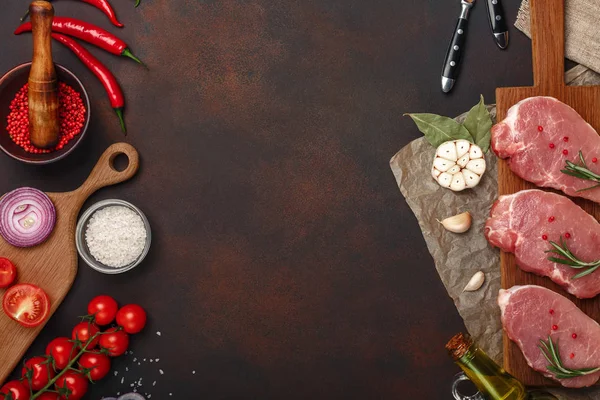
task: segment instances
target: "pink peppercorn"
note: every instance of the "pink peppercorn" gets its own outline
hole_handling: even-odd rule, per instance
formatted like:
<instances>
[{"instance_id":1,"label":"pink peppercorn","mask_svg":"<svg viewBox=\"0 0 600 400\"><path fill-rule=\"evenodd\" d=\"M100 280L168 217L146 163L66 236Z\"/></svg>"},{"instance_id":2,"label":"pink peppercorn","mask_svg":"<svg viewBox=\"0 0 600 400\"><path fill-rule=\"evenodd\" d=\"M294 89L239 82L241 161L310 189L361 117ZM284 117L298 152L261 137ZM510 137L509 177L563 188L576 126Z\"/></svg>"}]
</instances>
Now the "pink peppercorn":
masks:
<instances>
[{"instance_id":1,"label":"pink peppercorn","mask_svg":"<svg viewBox=\"0 0 600 400\"><path fill-rule=\"evenodd\" d=\"M539 132L542 132L543 131L543 127L542 126L538 126L537 128Z\"/></svg>"},{"instance_id":2,"label":"pink peppercorn","mask_svg":"<svg viewBox=\"0 0 600 400\"><path fill-rule=\"evenodd\" d=\"M550 143L549 146L550 149L554 149L555 147L556 146L552 143Z\"/></svg>"},{"instance_id":3,"label":"pink peppercorn","mask_svg":"<svg viewBox=\"0 0 600 400\"><path fill-rule=\"evenodd\" d=\"M566 149L561 152L565 155L568 155L568 150Z\"/></svg>"}]
</instances>

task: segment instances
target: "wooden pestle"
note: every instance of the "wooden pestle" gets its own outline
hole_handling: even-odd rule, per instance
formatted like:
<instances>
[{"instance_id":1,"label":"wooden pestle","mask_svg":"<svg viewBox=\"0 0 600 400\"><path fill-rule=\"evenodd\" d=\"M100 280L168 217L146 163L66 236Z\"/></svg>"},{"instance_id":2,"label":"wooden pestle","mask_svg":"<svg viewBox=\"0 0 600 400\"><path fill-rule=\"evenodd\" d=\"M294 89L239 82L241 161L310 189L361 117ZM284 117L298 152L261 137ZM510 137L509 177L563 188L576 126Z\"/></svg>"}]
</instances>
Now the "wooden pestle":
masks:
<instances>
[{"instance_id":1,"label":"wooden pestle","mask_svg":"<svg viewBox=\"0 0 600 400\"><path fill-rule=\"evenodd\" d=\"M59 140L59 129L60 125L59 118L58 81L52 57L51 32L54 10L52 5L46 1L34 1L29 8L31 17L33 40L33 57L29 79L28 101L29 107L29 125L32 144L39 148L47 149L56 146Z\"/></svg>"}]
</instances>

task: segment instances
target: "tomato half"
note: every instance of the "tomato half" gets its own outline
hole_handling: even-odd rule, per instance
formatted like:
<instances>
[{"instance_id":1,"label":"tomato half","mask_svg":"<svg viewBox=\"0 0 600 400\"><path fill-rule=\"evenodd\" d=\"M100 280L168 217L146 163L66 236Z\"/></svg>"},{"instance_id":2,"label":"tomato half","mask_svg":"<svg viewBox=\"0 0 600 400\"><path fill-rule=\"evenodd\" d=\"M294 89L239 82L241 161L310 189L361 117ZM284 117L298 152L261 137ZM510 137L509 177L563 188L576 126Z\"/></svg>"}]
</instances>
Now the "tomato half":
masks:
<instances>
[{"instance_id":1,"label":"tomato half","mask_svg":"<svg viewBox=\"0 0 600 400\"><path fill-rule=\"evenodd\" d=\"M11 285L14 281L17 273L16 268L12 262L6 258L0 257L0 288L5 288Z\"/></svg>"},{"instance_id":2,"label":"tomato half","mask_svg":"<svg viewBox=\"0 0 600 400\"><path fill-rule=\"evenodd\" d=\"M50 310L50 301L48 296L44 290L33 284L18 284L9 288L5 293L3 299L3 307L4 311L8 316L26 327L35 327L43 323L48 317Z\"/></svg>"},{"instance_id":3,"label":"tomato half","mask_svg":"<svg viewBox=\"0 0 600 400\"><path fill-rule=\"evenodd\" d=\"M103 333L100 337L100 342L99 340L100 347L108 350L108 354L112 357L116 357L122 355L127 350L129 343L129 339L128 334L123 331L116 328L110 328Z\"/></svg>"},{"instance_id":4,"label":"tomato half","mask_svg":"<svg viewBox=\"0 0 600 400\"><path fill-rule=\"evenodd\" d=\"M96 324L100 326L104 326L109 324L114 321L117 313L118 308L118 304L112 297L105 295L101 295L92 299L88 305L88 315L94 315Z\"/></svg>"},{"instance_id":5,"label":"tomato half","mask_svg":"<svg viewBox=\"0 0 600 400\"><path fill-rule=\"evenodd\" d=\"M53 369L49 365L46 357L37 356L30 359L25 362L25 366L22 370L23 384L27 387L29 387L29 380L27 377L27 373L31 370L31 387L33 391L38 391L45 387L48 384L49 380L53 378L55 374Z\"/></svg>"},{"instance_id":6,"label":"tomato half","mask_svg":"<svg viewBox=\"0 0 600 400\"><path fill-rule=\"evenodd\" d=\"M106 355L99 352L93 352L89 353L86 353L81 356L79 360L80 367L90 370L89 375L92 381L97 381L103 378L110 372L111 364L110 358Z\"/></svg>"},{"instance_id":7,"label":"tomato half","mask_svg":"<svg viewBox=\"0 0 600 400\"><path fill-rule=\"evenodd\" d=\"M0 389L0 393L5 395L9 393L11 394L13 400L30 400L30 390L23 385L19 380L15 380L7 383ZM2 396L3 398L7 396Z\"/></svg>"},{"instance_id":8,"label":"tomato half","mask_svg":"<svg viewBox=\"0 0 600 400\"><path fill-rule=\"evenodd\" d=\"M89 382L87 378L81 374L77 372L69 370L67 371L57 380L55 385L57 389L67 388L69 393L68 396L61 393L60 400L78 400L82 398L88 390Z\"/></svg>"},{"instance_id":9,"label":"tomato half","mask_svg":"<svg viewBox=\"0 0 600 400\"><path fill-rule=\"evenodd\" d=\"M77 350L74 347L74 343L71 342L69 338L63 337L58 337L51 341L48 345L46 349L46 354L53 357L56 368L59 370L66 368L70 360L77 354Z\"/></svg>"},{"instance_id":10,"label":"tomato half","mask_svg":"<svg viewBox=\"0 0 600 400\"><path fill-rule=\"evenodd\" d=\"M138 305L133 304L123 306L118 312L117 315L117 324L122 327L127 333L132 334L138 333L145 327L147 318L146 313L142 307Z\"/></svg>"},{"instance_id":11,"label":"tomato half","mask_svg":"<svg viewBox=\"0 0 600 400\"><path fill-rule=\"evenodd\" d=\"M72 340L79 339L82 343L82 348L87 342L91 338L100 331L97 325L90 322L81 322L75 326L72 332ZM99 337L96 337L86 348L90 350L94 348L97 344L99 340Z\"/></svg>"}]
</instances>

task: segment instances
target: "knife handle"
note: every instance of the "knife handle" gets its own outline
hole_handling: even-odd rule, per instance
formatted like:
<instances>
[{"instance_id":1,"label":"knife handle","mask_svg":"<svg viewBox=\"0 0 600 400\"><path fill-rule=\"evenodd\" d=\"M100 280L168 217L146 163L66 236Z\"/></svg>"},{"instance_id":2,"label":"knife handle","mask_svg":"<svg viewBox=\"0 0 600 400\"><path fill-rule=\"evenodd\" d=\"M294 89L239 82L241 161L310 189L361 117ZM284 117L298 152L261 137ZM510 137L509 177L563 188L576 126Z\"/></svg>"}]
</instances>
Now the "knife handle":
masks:
<instances>
[{"instance_id":1,"label":"knife handle","mask_svg":"<svg viewBox=\"0 0 600 400\"><path fill-rule=\"evenodd\" d=\"M500 0L487 0L487 5L491 27L494 34L498 34L503 33L508 31L508 30L504 16L504 12L503 7Z\"/></svg>"},{"instance_id":2,"label":"knife handle","mask_svg":"<svg viewBox=\"0 0 600 400\"><path fill-rule=\"evenodd\" d=\"M463 18L459 18L450 43L444 62L442 77L452 80L456 80L458 73L458 69L466 40L468 21Z\"/></svg>"}]
</instances>

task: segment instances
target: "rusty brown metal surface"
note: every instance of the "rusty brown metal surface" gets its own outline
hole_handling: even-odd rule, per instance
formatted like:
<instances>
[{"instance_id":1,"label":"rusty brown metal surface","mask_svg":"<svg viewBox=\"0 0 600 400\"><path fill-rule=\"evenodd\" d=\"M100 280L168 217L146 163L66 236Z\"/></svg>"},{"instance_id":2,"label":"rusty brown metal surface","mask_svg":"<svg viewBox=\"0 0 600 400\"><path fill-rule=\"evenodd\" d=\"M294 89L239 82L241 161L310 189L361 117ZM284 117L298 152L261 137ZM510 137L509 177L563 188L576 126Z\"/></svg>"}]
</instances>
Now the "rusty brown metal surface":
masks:
<instances>
[{"instance_id":1,"label":"rusty brown metal surface","mask_svg":"<svg viewBox=\"0 0 600 400\"><path fill-rule=\"evenodd\" d=\"M28 354L41 353L51 338L68 334L91 296L108 292L122 303L137 302L146 307L151 319L145 332L132 339L133 355L113 362L118 373L93 386L87 399L127 392L134 379L144 378L139 392L152 394L152 399L320 399L449 398L450 379L458 371L444 352L444 343L464 326L438 278L415 219L400 194L387 164L391 155L420 134L402 113L430 111L455 116L476 103L481 92L491 103L495 87L531 84L530 42L513 28L510 48L505 53L495 48L482 2L473 11L468 46L460 81L449 97L439 91L441 65L459 7L458 2L387 0L218 0L144 0L136 11L131 0L112 0L125 29L113 28L103 14L88 5L66 0L55 3L56 13L88 20L122 36L150 67L150 73L130 62L88 47L115 72L126 93L129 135L125 140L137 147L142 157L140 173L131 182L99 192L86 205L107 197L132 201L146 213L153 226L153 247L142 267L120 276L102 276L82 264L73 289ZM73 70L85 83L92 99L92 122L85 143L67 159L47 167L24 166L2 155L0 159L0 192L26 185L49 191L62 191L78 187L106 146L123 138L101 84L66 49L55 44L55 60ZM0 12L1 72L31 58L31 36L11 36L28 2L12 0ZM518 1L506 1L507 17L514 21Z\"/></svg>"}]
</instances>

